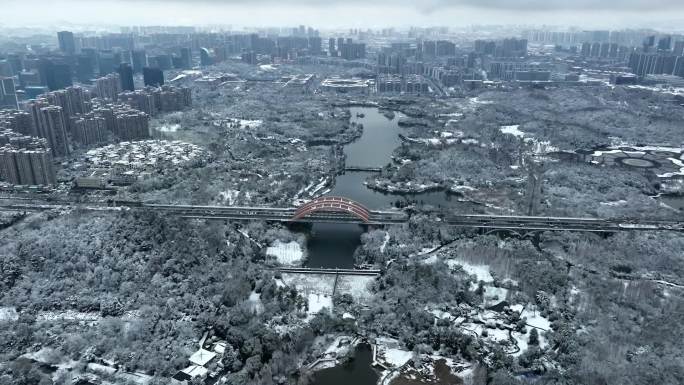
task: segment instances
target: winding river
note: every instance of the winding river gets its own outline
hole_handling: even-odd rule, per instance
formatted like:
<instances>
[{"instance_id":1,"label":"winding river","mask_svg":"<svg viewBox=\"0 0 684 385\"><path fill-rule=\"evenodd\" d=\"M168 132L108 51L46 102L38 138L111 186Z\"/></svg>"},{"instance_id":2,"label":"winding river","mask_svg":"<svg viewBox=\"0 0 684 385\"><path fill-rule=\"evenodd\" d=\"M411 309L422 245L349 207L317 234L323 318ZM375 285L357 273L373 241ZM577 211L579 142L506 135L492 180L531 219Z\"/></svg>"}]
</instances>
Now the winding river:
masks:
<instances>
[{"instance_id":1,"label":"winding river","mask_svg":"<svg viewBox=\"0 0 684 385\"><path fill-rule=\"evenodd\" d=\"M376 108L368 107L352 107L350 121L362 124L364 128L361 137L344 147L346 166L382 167L391 161L392 152L401 144L398 134L403 132L397 123L401 115L397 113L394 119L389 119ZM308 257L306 267L341 268L354 268L353 253L360 244L361 235L364 231L363 226L350 224L328 224L318 223L313 225L308 237L307 248ZM355 200L369 208L378 210L391 208L395 202L407 199L436 206L444 206L450 204L450 196L444 192L436 191L417 194L386 194L367 188L363 182L373 174L368 172L347 172L337 176L334 185L328 195L342 196ZM354 357L348 362L342 365L315 372L313 385L375 385L379 377L371 366L372 358L370 348L366 345L361 345L356 348Z\"/></svg>"},{"instance_id":2,"label":"winding river","mask_svg":"<svg viewBox=\"0 0 684 385\"><path fill-rule=\"evenodd\" d=\"M403 115L396 113L395 119L390 119L374 107L352 107L350 121L362 124L364 128L361 137L344 147L347 166L382 167L391 162L392 153L401 143L398 134L403 133L403 129L398 125L398 121ZM309 235L307 247L308 254L307 267L340 268L353 268L353 253L360 244L360 237L363 232L362 226L350 224L314 224ZM369 188L363 183L374 174L372 172L346 172L337 176L334 185L328 195L347 197L375 210L389 209L398 201L408 200L440 207L449 206L456 202L444 191L433 191L417 194L393 194L383 193Z\"/></svg>"}]
</instances>

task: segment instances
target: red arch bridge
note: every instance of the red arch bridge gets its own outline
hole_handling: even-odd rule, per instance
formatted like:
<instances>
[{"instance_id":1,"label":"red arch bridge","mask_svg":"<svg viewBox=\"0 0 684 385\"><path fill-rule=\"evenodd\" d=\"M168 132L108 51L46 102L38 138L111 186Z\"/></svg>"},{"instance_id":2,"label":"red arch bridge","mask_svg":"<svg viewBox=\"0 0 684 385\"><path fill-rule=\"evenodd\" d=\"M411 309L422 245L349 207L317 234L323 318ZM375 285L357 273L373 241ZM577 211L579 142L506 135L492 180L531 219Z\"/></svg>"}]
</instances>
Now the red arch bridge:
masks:
<instances>
[{"instance_id":1,"label":"red arch bridge","mask_svg":"<svg viewBox=\"0 0 684 385\"><path fill-rule=\"evenodd\" d=\"M248 219L288 222L312 222L351 223L373 225L405 223L409 217L403 210L383 211L371 210L359 203L348 198L335 196L324 196L312 200L295 208L249 207L188 206L143 204L143 208L169 211L184 217L199 218L231 219L235 220Z\"/></svg>"}]
</instances>

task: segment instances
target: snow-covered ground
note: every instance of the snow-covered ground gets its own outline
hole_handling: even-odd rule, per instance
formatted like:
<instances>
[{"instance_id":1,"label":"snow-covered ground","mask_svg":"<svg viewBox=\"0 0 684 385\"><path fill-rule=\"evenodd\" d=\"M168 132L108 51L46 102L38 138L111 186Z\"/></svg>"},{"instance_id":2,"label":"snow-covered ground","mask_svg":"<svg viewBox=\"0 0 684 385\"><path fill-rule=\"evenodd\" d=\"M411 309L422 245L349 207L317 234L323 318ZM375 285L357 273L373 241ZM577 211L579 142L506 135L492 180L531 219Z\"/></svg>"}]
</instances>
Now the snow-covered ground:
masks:
<instances>
[{"instance_id":1,"label":"snow-covered ground","mask_svg":"<svg viewBox=\"0 0 684 385\"><path fill-rule=\"evenodd\" d=\"M312 197L316 196L320 192L329 184L327 177L322 177L316 181L312 182L302 189L295 194L295 198L293 199L293 203L295 206L299 206L303 204L308 203Z\"/></svg>"},{"instance_id":2,"label":"snow-covered ground","mask_svg":"<svg viewBox=\"0 0 684 385\"><path fill-rule=\"evenodd\" d=\"M331 296L335 285L335 275L321 275L290 273L282 273L282 282L287 285L295 287L298 292L308 295L310 293ZM362 303L371 297L372 293L370 292L369 285L375 278L371 276L362 276L340 275L337 281L337 285L336 294L350 294L357 301Z\"/></svg>"},{"instance_id":3,"label":"snow-covered ground","mask_svg":"<svg viewBox=\"0 0 684 385\"><path fill-rule=\"evenodd\" d=\"M530 306L527 306L521 314L521 318L527 318L526 324L530 326L534 327L543 331L547 331L551 330L551 322L547 318L543 317L540 313Z\"/></svg>"},{"instance_id":4,"label":"snow-covered ground","mask_svg":"<svg viewBox=\"0 0 684 385\"><path fill-rule=\"evenodd\" d=\"M473 97L468 100L471 104L475 105L478 104L492 104L495 102L488 100L482 100L478 97Z\"/></svg>"},{"instance_id":5,"label":"snow-covered ground","mask_svg":"<svg viewBox=\"0 0 684 385\"><path fill-rule=\"evenodd\" d=\"M413 356L413 352L394 348L387 348L384 352L384 357L385 361L395 367L400 367L404 365Z\"/></svg>"},{"instance_id":6,"label":"snow-covered ground","mask_svg":"<svg viewBox=\"0 0 684 385\"><path fill-rule=\"evenodd\" d=\"M275 257L280 265L285 265L292 266L301 264L303 257L303 252L301 246L295 241L285 243L278 240L273 243L273 245L267 248L266 255Z\"/></svg>"},{"instance_id":7,"label":"snow-covered ground","mask_svg":"<svg viewBox=\"0 0 684 385\"><path fill-rule=\"evenodd\" d=\"M255 128L261 126L264 122L261 120L239 119L231 118L223 119L223 123L229 126L235 126L240 129L251 128ZM219 125L222 122L218 122Z\"/></svg>"},{"instance_id":8,"label":"snow-covered ground","mask_svg":"<svg viewBox=\"0 0 684 385\"><path fill-rule=\"evenodd\" d=\"M333 355L337 357L343 356L347 354L354 345L352 342L354 339L354 337L348 336L337 336L324 352L325 355Z\"/></svg>"},{"instance_id":9,"label":"snow-covered ground","mask_svg":"<svg viewBox=\"0 0 684 385\"><path fill-rule=\"evenodd\" d=\"M262 312L264 307L262 302L261 299L261 294L256 292L252 291L247 301L250 307L251 311L256 313L258 314Z\"/></svg>"},{"instance_id":10,"label":"snow-covered ground","mask_svg":"<svg viewBox=\"0 0 684 385\"><path fill-rule=\"evenodd\" d=\"M523 138L525 135L524 131L519 130L519 125L511 125L507 126L502 126L500 127L500 131L505 134L509 134L519 138Z\"/></svg>"},{"instance_id":11,"label":"snow-covered ground","mask_svg":"<svg viewBox=\"0 0 684 385\"><path fill-rule=\"evenodd\" d=\"M293 273L282 273L282 280L284 284L291 287L295 287L299 293L306 294L313 293L318 294L331 295L334 287L335 277L334 275L317 275Z\"/></svg>"},{"instance_id":12,"label":"snow-covered ground","mask_svg":"<svg viewBox=\"0 0 684 385\"><path fill-rule=\"evenodd\" d=\"M15 308L11 307L0 307L0 321L14 321L18 320L18 314Z\"/></svg>"},{"instance_id":13,"label":"snow-covered ground","mask_svg":"<svg viewBox=\"0 0 684 385\"><path fill-rule=\"evenodd\" d=\"M393 369L401 367L412 358L413 352L401 348L401 346L396 339L387 337L377 337L375 341L376 354L375 361L388 369ZM381 378L383 378L390 373L386 371L382 374Z\"/></svg>"},{"instance_id":14,"label":"snow-covered ground","mask_svg":"<svg viewBox=\"0 0 684 385\"><path fill-rule=\"evenodd\" d=\"M489 283L493 282L493 278L487 265L477 265L471 264L462 260L454 259L450 259L445 261L448 266L453 269L457 267L457 266L461 266L466 273L476 276L477 281L484 281L485 283Z\"/></svg>"},{"instance_id":15,"label":"snow-covered ground","mask_svg":"<svg viewBox=\"0 0 684 385\"><path fill-rule=\"evenodd\" d=\"M234 205L238 196L240 192L241 191L229 189L227 190L219 193L221 200L229 205Z\"/></svg>"},{"instance_id":16,"label":"snow-covered ground","mask_svg":"<svg viewBox=\"0 0 684 385\"><path fill-rule=\"evenodd\" d=\"M337 294L349 294L358 302L363 304L373 296L368 286L375 280L375 277L369 276L361 276L346 275L342 276L339 276L337 286Z\"/></svg>"},{"instance_id":17,"label":"snow-covered ground","mask_svg":"<svg viewBox=\"0 0 684 385\"><path fill-rule=\"evenodd\" d=\"M260 65L259 67L261 70L269 72L274 71L278 68L272 64L263 64L265 65Z\"/></svg>"},{"instance_id":18,"label":"snow-covered ground","mask_svg":"<svg viewBox=\"0 0 684 385\"><path fill-rule=\"evenodd\" d=\"M385 236L384 237L383 242L380 247L380 252L383 253L385 252L385 249L390 239L390 237L389 232L385 232Z\"/></svg>"},{"instance_id":19,"label":"snow-covered ground","mask_svg":"<svg viewBox=\"0 0 684 385\"><path fill-rule=\"evenodd\" d=\"M484 302L485 306L491 306L506 299L509 291L508 289L491 285L493 284L494 278L491 274L489 266L484 264L478 264L470 263L460 259L448 259L444 261L452 270L460 266L468 274L475 277L476 281L471 283L470 290L476 290L480 281L484 281ZM425 264L435 264L440 258L437 254L432 254L421 262ZM509 280L505 281L515 284L515 281Z\"/></svg>"},{"instance_id":20,"label":"snow-covered ground","mask_svg":"<svg viewBox=\"0 0 684 385\"><path fill-rule=\"evenodd\" d=\"M44 347L37 351L23 354L21 357L36 361L41 363L52 364L56 363L54 358L61 355L53 349L48 347Z\"/></svg>"},{"instance_id":21,"label":"snow-covered ground","mask_svg":"<svg viewBox=\"0 0 684 385\"><path fill-rule=\"evenodd\" d=\"M308 305L308 309L307 313L311 316L325 310L329 311L333 309L332 297L329 295L320 294L312 293L307 294Z\"/></svg>"},{"instance_id":22,"label":"snow-covered ground","mask_svg":"<svg viewBox=\"0 0 684 385\"><path fill-rule=\"evenodd\" d=\"M157 131L166 132L176 132L181 127L180 124L165 124L155 128Z\"/></svg>"},{"instance_id":23,"label":"snow-covered ground","mask_svg":"<svg viewBox=\"0 0 684 385\"><path fill-rule=\"evenodd\" d=\"M102 319L102 317L99 312L79 312L71 310L64 311L43 311L39 312L36 316L36 321L53 321L57 320L68 321L98 321Z\"/></svg>"}]
</instances>

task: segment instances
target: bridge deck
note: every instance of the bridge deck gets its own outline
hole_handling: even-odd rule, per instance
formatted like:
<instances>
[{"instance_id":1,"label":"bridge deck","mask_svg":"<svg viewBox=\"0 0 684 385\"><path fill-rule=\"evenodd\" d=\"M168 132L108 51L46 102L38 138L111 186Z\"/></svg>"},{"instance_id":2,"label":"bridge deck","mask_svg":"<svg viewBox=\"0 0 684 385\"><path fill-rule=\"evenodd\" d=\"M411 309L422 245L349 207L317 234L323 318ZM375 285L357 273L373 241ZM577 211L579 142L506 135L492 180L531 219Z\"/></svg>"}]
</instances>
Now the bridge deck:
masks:
<instances>
[{"instance_id":1,"label":"bridge deck","mask_svg":"<svg viewBox=\"0 0 684 385\"><path fill-rule=\"evenodd\" d=\"M221 220L258 220L288 222L309 222L348 223L378 225L399 224L407 222L410 216L400 211L369 211L367 221L350 213L335 211L317 211L292 221L298 208L241 207L169 205L137 203L122 207L112 207L104 203L79 203L63 201L48 201L32 200L28 201L6 202L0 204L0 209L16 211L39 211L57 209L75 209L95 211L118 210L126 209L155 211L186 218ZM575 231L598 232L633 231L684 231L684 221L645 220L637 219L617 219L522 216L476 215L452 215L435 222L452 226L485 229L496 229L523 232L530 231Z\"/></svg>"},{"instance_id":2,"label":"bridge deck","mask_svg":"<svg viewBox=\"0 0 684 385\"><path fill-rule=\"evenodd\" d=\"M274 269L275 270L284 273L309 274L341 275L347 275L376 276L381 274L381 270L361 269L336 269L314 268L290 267L279 267Z\"/></svg>"}]
</instances>

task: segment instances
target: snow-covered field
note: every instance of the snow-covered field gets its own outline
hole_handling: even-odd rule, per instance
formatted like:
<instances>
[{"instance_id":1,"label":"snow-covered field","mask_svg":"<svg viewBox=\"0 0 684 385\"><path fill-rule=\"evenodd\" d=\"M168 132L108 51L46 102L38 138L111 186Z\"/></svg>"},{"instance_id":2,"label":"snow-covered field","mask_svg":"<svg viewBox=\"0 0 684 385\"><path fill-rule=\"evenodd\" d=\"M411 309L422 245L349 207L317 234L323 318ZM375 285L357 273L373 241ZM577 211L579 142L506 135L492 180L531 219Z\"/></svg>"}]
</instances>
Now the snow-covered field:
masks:
<instances>
[{"instance_id":1,"label":"snow-covered field","mask_svg":"<svg viewBox=\"0 0 684 385\"><path fill-rule=\"evenodd\" d=\"M540 313L530 306L528 306L521 312L521 317L527 318L526 324L528 325L544 331L548 331L551 330L551 322L547 318L543 317Z\"/></svg>"},{"instance_id":2,"label":"snow-covered field","mask_svg":"<svg viewBox=\"0 0 684 385\"><path fill-rule=\"evenodd\" d=\"M476 276L477 281L484 281L485 283L489 283L493 282L493 278L490 271L489 267L486 265L476 265L460 260L454 259L450 259L445 261L448 266L453 269L460 265L467 274Z\"/></svg>"},{"instance_id":3,"label":"snow-covered field","mask_svg":"<svg viewBox=\"0 0 684 385\"><path fill-rule=\"evenodd\" d=\"M262 312L264 308L263 304L261 300L261 294L256 292L252 291L247 301L250 307L251 311L252 311L258 314Z\"/></svg>"},{"instance_id":4,"label":"snow-covered field","mask_svg":"<svg viewBox=\"0 0 684 385\"><path fill-rule=\"evenodd\" d=\"M500 127L500 131L505 134L508 134L521 138L525 136L525 134L523 131L519 130L519 125L511 125L507 126L502 126Z\"/></svg>"},{"instance_id":5,"label":"snow-covered field","mask_svg":"<svg viewBox=\"0 0 684 385\"><path fill-rule=\"evenodd\" d=\"M15 308L11 307L1 307L0 310L0 321L14 321L18 320L18 314Z\"/></svg>"},{"instance_id":6,"label":"snow-covered field","mask_svg":"<svg viewBox=\"0 0 684 385\"><path fill-rule=\"evenodd\" d=\"M98 321L102 319L102 316L97 312L79 312L71 310L64 311L55 312L51 311L47 311L39 312L36 316L36 321L53 321L57 320L70 321Z\"/></svg>"},{"instance_id":7,"label":"snow-covered field","mask_svg":"<svg viewBox=\"0 0 684 385\"><path fill-rule=\"evenodd\" d=\"M396 367L400 367L404 365L412 357L413 353L410 351L403 350L395 348L389 348L384 351L384 357L386 362Z\"/></svg>"},{"instance_id":8,"label":"snow-covered field","mask_svg":"<svg viewBox=\"0 0 684 385\"><path fill-rule=\"evenodd\" d=\"M232 118L229 118L225 119L225 123L232 126L238 126L236 127L242 129L249 128L255 128L260 126L264 123L262 122L264 121L260 120L238 119Z\"/></svg>"},{"instance_id":9,"label":"snow-covered field","mask_svg":"<svg viewBox=\"0 0 684 385\"><path fill-rule=\"evenodd\" d=\"M395 368L403 366L413 356L413 352L405 350L400 348L400 345L396 339L387 337L378 337L375 341L377 352L376 361L389 368Z\"/></svg>"},{"instance_id":10,"label":"snow-covered field","mask_svg":"<svg viewBox=\"0 0 684 385\"><path fill-rule=\"evenodd\" d=\"M310 316L318 313L325 310L330 311L333 307L332 298L330 295L311 293L307 294L308 306L308 313Z\"/></svg>"},{"instance_id":11,"label":"snow-covered field","mask_svg":"<svg viewBox=\"0 0 684 385\"><path fill-rule=\"evenodd\" d=\"M296 288L298 292L308 295L309 293L331 295L333 290L335 278L334 275L317 275L293 273L282 273L282 280L286 285Z\"/></svg>"},{"instance_id":12,"label":"snow-covered field","mask_svg":"<svg viewBox=\"0 0 684 385\"><path fill-rule=\"evenodd\" d=\"M335 276L330 274L318 274L282 273L282 282L289 286L294 286L299 292L307 295L311 293L332 296L335 283ZM353 295L354 299L362 303L372 296L368 285L376 278L369 276L362 276L340 275L337 282L337 287L336 294L348 294Z\"/></svg>"},{"instance_id":13,"label":"snow-covered field","mask_svg":"<svg viewBox=\"0 0 684 385\"><path fill-rule=\"evenodd\" d=\"M219 193L221 200L229 205L234 205L238 196L240 192L241 191L229 189L227 190Z\"/></svg>"},{"instance_id":14,"label":"snow-covered field","mask_svg":"<svg viewBox=\"0 0 684 385\"><path fill-rule=\"evenodd\" d=\"M301 246L295 241L285 243L278 240L273 243L273 245L267 248L266 255L269 256L275 257L278 262L282 265L292 266L301 264L303 257L303 252Z\"/></svg>"},{"instance_id":15,"label":"snow-covered field","mask_svg":"<svg viewBox=\"0 0 684 385\"><path fill-rule=\"evenodd\" d=\"M180 130L180 124L165 124L155 128L157 130L163 132L174 132L178 131L179 128Z\"/></svg>"},{"instance_id":16,"label":"snow-covered field","mask_svg":"<svg viewBox=\"0 0 684 385\"><path fill-rule=\"evenodd\" d=\"M358 302L363 304L365 301L369 300L372 296L369 286L375 279L375 277L369 276L356 276L349 275L345 276L340 276L337 285L337 293L342 294L350 294Z\"/></svg>"}]
</instances>

